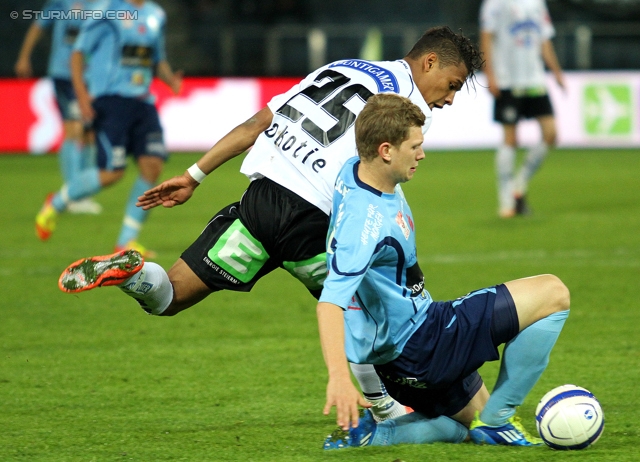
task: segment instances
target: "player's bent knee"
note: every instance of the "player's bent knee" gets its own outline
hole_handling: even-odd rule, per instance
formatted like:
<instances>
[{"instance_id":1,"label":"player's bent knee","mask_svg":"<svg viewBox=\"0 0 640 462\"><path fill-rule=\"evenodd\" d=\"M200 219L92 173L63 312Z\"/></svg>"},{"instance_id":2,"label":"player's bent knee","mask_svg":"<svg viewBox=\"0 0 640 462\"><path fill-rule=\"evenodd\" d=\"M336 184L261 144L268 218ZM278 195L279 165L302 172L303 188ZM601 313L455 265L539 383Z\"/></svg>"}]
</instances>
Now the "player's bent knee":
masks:
<instances>
[{"instance_id":1,"label":"player's bent knee","mask_svg":"<svg viewBox=\"0 0 640 462\"><path fill-rule=\"evenodd\" d=\"M561 279L554 275L549 274L543 276L547 279L546 283L549 294L549 308L554 312L568 310L570 307L570 292L567 286L563 283Z\"/></svg>"}]
</instances>

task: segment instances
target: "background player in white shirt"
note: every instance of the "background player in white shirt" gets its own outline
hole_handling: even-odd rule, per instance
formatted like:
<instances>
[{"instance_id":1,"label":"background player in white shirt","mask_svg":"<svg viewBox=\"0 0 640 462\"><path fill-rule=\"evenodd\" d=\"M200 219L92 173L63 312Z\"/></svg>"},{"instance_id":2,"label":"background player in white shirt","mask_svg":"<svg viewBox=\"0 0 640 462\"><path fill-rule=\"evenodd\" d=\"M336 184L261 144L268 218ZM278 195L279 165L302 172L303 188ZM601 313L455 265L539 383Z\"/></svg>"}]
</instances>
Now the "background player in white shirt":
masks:
<instances>
[{"instance_id":1,"label":"background player in white shirt","mask_svg":"<svg viewBox=\"0 0 640 462\"><path fill-rule=\"evenodd\" d=\"M556 130L552 107L545 84L545 63L553 73L558 84L564 88L563 74L557 59L551 39L555 32L544 0L483 0L480 12L481 46L490 93L495 97L494 119L503 125L504 139L496 154L496 161L499 207L499 215L504 218L529 212L525 198L529 181L541 165L548 151L556 142ZM542 140L530 148L518 172L514 174L518 143L516 129L517 121L524 118L536 118L542 131Z\"/></svg>"},{"instance_id":2,"label":"background player in white shirt","mask_svg":"<svg viewBox=\"0 0 640 462\"><path fill-rule=\"evenodd\" d=\"M316 299L320 294L326 273L326 238L333 189L337 174L346 160L356 155L354 129L356 117L369 97L379 92L392 92L408 97L421 108L427 120L422 130L428 130L432 109L452 104L456 94L481 66L480 54L469 40L444 26L428 30L403 60L380 62L344 60L328 64L313 72L287 92L272 99L268 105L224 137L184 174L165 181L140 197L139 205L146 209L161 205L171 208L188 200L206 175L228 160L253 147L240 168L252 180L241 200L224 208L213 217L202 233L168 272L155 263L145 262L135 251L80 260L67 268L60 278L60 289L69 292L77 292L105 285L116 285L137 300L147 312L157 315L174 315L219 290L249 291L260 278L279 267L285 269L302 282ZM388 398L372 367L365 365L354 370L365 396L374 402L377 415L404 413L403 407Z\"/></svg>"}]
</instances>

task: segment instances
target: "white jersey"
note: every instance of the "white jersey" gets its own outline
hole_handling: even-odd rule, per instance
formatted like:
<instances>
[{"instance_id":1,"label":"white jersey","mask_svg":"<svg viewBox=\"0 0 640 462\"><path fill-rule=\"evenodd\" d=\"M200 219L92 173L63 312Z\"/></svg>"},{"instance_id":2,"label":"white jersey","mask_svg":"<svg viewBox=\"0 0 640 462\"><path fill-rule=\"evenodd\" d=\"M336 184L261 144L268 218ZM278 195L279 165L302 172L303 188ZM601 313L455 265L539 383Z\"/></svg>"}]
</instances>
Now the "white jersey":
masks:
<instances>
[{"instance_id":1,"label":"white jersey","mask_svg":"<svg viewBox=\"0 0 640 462\"><path fill-rule=\"evenodd\" d=\"M525 89L545 86L544 65L541 53L542 45L544 41L553 37L555 32L544 0L484 0L481 7L480 16L480 27L482 32L489 32L493 34L493 69L500 89Z\"/></svg>"},{"instance_id":2,"label":"white jersey","mask_svg":"<svg viewBox=\"0 0 640 462\"><path fill-rule=\"evenodd\" d=\"M393 92L408 98L422 109L426 117L423 133L428 130L431 120L431 111L414 83L408 63L403 60L379 62L372 62L361 60L342 60L327 65L313 72L287 92L273 98L268 105L274 115L271 126L258 137L254 146L244 160L240 171L252 179L266 177L292 191L328 214L330 213L334 186L339 171L347 159L357 155L355 143L355 119L371 95L382 92Z\"/></svg>"}]
</instances>

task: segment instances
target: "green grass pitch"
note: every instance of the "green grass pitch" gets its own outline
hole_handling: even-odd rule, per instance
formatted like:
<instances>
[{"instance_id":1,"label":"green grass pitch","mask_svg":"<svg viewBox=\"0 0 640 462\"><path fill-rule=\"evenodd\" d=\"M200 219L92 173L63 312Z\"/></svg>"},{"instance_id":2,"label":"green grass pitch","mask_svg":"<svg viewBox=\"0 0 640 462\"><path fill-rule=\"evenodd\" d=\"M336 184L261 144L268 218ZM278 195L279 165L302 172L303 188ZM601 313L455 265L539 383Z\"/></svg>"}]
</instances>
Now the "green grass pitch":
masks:
<instances>
[{"instance_id":1,"label":"green grass pitch","mask_svg":"<svg viewBox=\"0 0 640 462\"><path fill-rule=\"evenodd\" d=\"M95 197L106 208L101 216L63 215L50 242L37 241L32 223L46 193L59 187L58 165L55 156L0 156L2 203L0 249L0 461L408 461L639 461L640 335L640 152L632 150L559 150L552 153L530 187L531 216L505 221L496 217L492 152L428 152L413 181L404 187L416 221L420 263L434 299L452 298L488 285L539 273L554 273L563 279L572 292L572 311L551 357L550 365L519 411L527 429L535 431L533 411L542 394L560 384L573 383L590 389L602 402L607 423L602 437L595 447L567 454L544 448L509 448L443 444L322 451L322 440L334 427L334 415L323 416L326 376L317 334L314 299L283 270L269 275L249 294L219 293L174 318L150 317L114 287L69 296L57 290L57 278L66 265L81 257L112 252L135 169L130 167L125 180ZM160 254L157 261L168 269L218 209L239 198L248 181L238 173L239 160L234 160L206 179L188 204L172 209L152 211L140 240ZM194 154L175 154L168 164L163 179L180 173L199 157ZM480 370L491 391L497 372L497 362L486 365Z\"/></svg>"}]
</instances>

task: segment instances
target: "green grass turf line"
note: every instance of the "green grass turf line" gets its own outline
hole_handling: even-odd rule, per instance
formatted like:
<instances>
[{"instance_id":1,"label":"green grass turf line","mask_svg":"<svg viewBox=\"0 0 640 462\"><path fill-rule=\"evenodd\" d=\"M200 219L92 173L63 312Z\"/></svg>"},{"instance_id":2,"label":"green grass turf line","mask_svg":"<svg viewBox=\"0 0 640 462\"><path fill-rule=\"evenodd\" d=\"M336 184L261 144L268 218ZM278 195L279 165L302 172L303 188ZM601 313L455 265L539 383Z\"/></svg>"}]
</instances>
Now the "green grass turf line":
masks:
<instances>
[{"instance_id":1,"label":"green grass turf line","mask_svg":"<svg viewBox=\"0 0 640 462\"><path fill-rule=\"evenodd\" d=\"M81 257L112 252L135 169L130 167L123 181L95 197L105 207L102 216L63 215L51 240L43 244L35 236L32 222L47 192L59 187L59 170L55 156L0 156L3 225L0 229L0 429L0 461L363 461L532 461L636 461L640 439L635 410L639 400L640 359L638 286L640 278L640 152L630 150L559 150L552 153L530 187L531 216L506 221L497 219L492 152L428 152L412 181L404 186L417 228L419 258L428 289L436 299L457 297L480 287L538 273L554 273L565 281L572 293L572 312L551 357L550 365L518 413L529 430L535 431L533 412L541 395L558 384L573 383L590 389L603 404L607 424L600 442L586 451L565 453L543 448L504 448L443 444L322 452L322 440L334 427L334 416L323 416L326 374L318 341L314 299L284 271L276 271L260 282L251 294L219 293L174 318L150 317L114 287L69 296L57 290L57 278L66 265ZM140 237L142 243L160 253L157 262L168 268L197 236L215 211L238 199L247 184L236 159L206 179L188 204L168 210L153 210ZM163 178L181 173L199 157L195 154L175 155L167 165ZM499 364L491 362L480 370L491 390Z\"/></svg>"}]
</instances>

